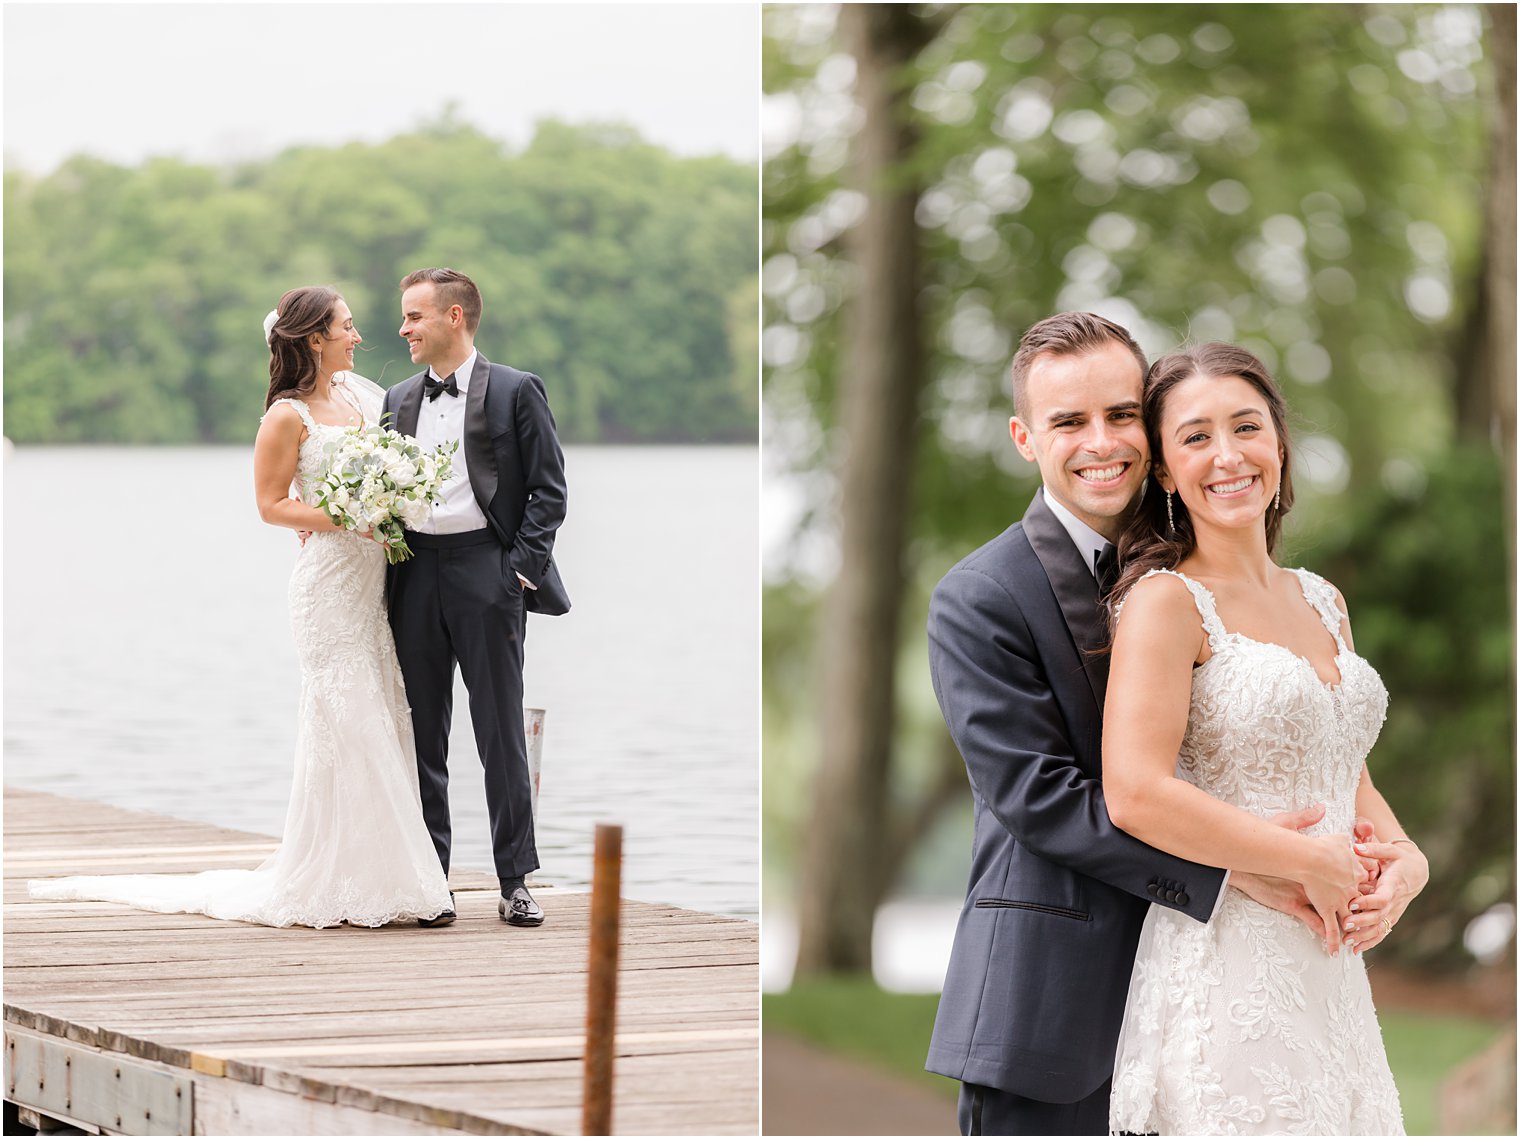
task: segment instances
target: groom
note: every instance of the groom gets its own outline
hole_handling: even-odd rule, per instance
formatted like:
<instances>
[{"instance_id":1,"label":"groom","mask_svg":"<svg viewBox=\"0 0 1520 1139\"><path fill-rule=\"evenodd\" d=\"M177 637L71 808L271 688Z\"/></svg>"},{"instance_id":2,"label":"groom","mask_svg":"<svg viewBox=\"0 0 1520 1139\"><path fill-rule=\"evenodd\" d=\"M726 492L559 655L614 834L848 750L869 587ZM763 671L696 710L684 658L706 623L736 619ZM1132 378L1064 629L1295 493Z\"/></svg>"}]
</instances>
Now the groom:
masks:
<instances>
[{"instance_id":1,"label":"groom","mask_svg":"<svg viewBox=\"0 0 1520 1139\"><path fill-rule=\"evenodd\" d=\"M975 835L968 895L959 920L926 1068L962 1081L959 1118L962 1134L1106 1135L1112 1067L1140 929L1149 903L1166 906L1208 922L1228 882L1262 903L1304 919L1306 904L1289 883L1190 863L1147 846L1112 826L1100 788L1102 717L1108 666L1105 614L1099 600L1116 575L1113 543L1145 478L1150 454L1140 414L1145 357L1125 329L1092 313L1061 313L1030 328L1014 357L1012 438L1020 453L1039 467L1043 483L1022 520L956 565L934 589L928 620L930 668L942 712L968 769L974 797ZM1273 820L1296 829L1319 821L1316 807Z\"/></svg>"},{"instance_id":2,"label":"groom","mask_svg":"<svg viewBox=\"0 0 1520 1139\"><path fill-rule=\"evenodd\" d=\"M541 926L545 915L524 884L525 875L538 868L522 715L525 611L563 615L570 605L550 552L566 512L563 456L540 377L488 361L473 345L483 306L479 290L468 276L448 268L416 270L401 281L404 337L413 361L426 369L387 391L382 421L428 448L458 442L449 479L428 520L406 535L415 556L392 567L388 590L390 618L413 720L423 813L445 873L449 868L451 832L446 764L456 662L469 694L470 712L484 774L495 867L501 890L498 915L511 926ZM419 925L446 925L456 918L452 909Z\"/></svg>"}]
</instances>

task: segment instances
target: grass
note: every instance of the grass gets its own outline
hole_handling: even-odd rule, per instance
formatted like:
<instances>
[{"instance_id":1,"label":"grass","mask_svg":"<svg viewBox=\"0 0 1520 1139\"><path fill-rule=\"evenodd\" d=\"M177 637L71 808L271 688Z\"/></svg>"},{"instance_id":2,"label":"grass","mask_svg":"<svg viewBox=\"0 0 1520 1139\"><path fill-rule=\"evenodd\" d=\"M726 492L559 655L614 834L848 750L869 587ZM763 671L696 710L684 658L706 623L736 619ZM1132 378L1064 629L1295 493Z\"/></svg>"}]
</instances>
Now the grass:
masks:
<instances>
[{"instance_id":1,"label":"grass","mask_svg":"<svg viewBox=\"0 0 1520 1139\"><path fill-rule=\"evenodd\" d=\"M868 979L843 977L799 982L787 993L763 995L764 1028L790 1033L816 1045L861 1060L954 1101L959 1087L955 1081L924 1072L923 1064L938 1002L938 994L900 994L883 991ZM1390 1063L1401 1097L1407 1132L1412 1135L1435 1134L1438 1086L1451 1070L1496 1038L1501 1028L1493 1022L1468 1017L1387 1010L1379 1014Z\"/></svg>"},{"instance_id":2,"label":"grass","mask_svg":"<svg viewBox=\"0 0 1520 1139\"><path fill-rule=\"evenodd\" d=\"M1493 1022L1469 1017L1388 1010L1378 1013L1390 1064L1401 1097L1407 1134L1436 1135L1439 1085L1458 1065L1481 1050L1499 1035L1501 1028Z\"/></svg>"},{"instance_id":3,"label":"grass","mask_svg":"<svg viewBox=\"0 0 1520 1139\"><path fill-rule=\"evenodd\" d=\"M902 994L883 991L870 979L845 976L797 982L787 993L765 993L761 1001L764 1029L788 1032L818 1046L870 1063L910 1082L931 1089L954 1103L960 1086L956 1081L924 1071L923 1066L939 998L937 994Z\"/></svg>"}]
</instances>

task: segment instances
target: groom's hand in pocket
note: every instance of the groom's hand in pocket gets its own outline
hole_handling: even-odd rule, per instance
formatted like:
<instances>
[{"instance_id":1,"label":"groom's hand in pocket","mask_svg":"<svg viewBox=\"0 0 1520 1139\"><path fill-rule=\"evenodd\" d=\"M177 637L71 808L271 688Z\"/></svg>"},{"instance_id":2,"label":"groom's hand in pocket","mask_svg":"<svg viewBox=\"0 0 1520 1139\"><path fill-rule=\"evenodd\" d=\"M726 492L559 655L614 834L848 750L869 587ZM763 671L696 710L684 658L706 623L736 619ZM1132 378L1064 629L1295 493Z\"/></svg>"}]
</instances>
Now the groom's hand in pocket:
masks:
<instances>
[{"instance_id":1,"label":"groom's hand in pocket","mask_svg":"<svg viewBox=\"0 0 1520 1139\"><path fill-rule=\"evenodd\" d=\"M1301 884L1292 880L1265 875L1232 871L1228 883L1259 904L1286 914L1299 920L1320 938L1325 938L1324 922L1309 902ZM1288 829L1301 831L1321 821L1324 815L1323 805L1316 804L1298 810L1280 813L1269 820L1275 825Z\"/></svg>"}]
</instances>

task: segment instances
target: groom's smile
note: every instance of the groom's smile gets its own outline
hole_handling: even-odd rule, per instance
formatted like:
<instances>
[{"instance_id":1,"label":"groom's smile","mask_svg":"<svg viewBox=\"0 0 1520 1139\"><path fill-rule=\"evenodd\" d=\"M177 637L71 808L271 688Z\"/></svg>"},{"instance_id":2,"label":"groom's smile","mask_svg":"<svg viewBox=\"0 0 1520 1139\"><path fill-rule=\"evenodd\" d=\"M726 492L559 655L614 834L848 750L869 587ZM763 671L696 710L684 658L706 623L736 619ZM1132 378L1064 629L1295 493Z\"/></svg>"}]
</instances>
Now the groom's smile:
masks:
<instances>
[{"instance_id":1,"label":"groom's smile","mask_svg":"<svg viewBox=\"0 0 1520 1139\"><path fill-rule=\"evenodd\" d=\"M1048 353L1037 356L1029 366L1019 413L1010 423L1012 437L1022 456L1038 465L1046 493L1099 533L1112 538L1144 481L1149 447L1139 412L1143 373L1134 353L1119 343L1106 343L1092 351L1067 355Z\"/></svg>"},{"instance_id":2,"label":"groom's smile","mask_svg":"<svg viewBox=\"0 0 1520 1139\"><path fill-rule=\"evenodd\" d=\"M1102 467L1087 467L1077 469L1075 473L1086 482L1095 486L1106 488L1117 485L1132 465L1129 461Z\"/></svg>"}]
</instances>

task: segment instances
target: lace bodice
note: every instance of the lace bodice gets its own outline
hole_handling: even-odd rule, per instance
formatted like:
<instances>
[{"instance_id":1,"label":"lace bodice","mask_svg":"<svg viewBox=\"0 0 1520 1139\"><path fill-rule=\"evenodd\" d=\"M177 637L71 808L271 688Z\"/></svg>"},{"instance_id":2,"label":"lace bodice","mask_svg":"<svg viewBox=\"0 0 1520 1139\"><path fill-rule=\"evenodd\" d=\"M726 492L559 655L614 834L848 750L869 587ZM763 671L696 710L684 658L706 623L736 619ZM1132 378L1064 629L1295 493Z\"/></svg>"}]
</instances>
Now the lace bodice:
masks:
<instances>
[{"instance_id":1,"label":"lace bodice","mask_svg":"<svg viewBox=\"0 0 1520 1139\"><path fill-rule=\"evenodd\" d=\"M1380 731L1387 711L1388 695L1376 671L1344 643L1333 587L1315 573L1295 569L1304 596L1334 640L1340 682L1327 685L1309 662L1284 646L1226 631L1217 613L1214 598L1205 585L1171 570L1188 588L1194 599L1213 655L1194 672L1188 726L1178 760L1178 776L1220 798L1262 817L1314 803L1325 804L1325 818L1308 833L1349 833L1355 816L1355 796L1364 762Z\"/></svg>"}]
</instances>

